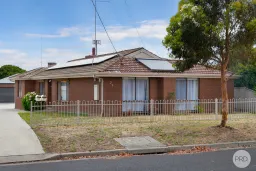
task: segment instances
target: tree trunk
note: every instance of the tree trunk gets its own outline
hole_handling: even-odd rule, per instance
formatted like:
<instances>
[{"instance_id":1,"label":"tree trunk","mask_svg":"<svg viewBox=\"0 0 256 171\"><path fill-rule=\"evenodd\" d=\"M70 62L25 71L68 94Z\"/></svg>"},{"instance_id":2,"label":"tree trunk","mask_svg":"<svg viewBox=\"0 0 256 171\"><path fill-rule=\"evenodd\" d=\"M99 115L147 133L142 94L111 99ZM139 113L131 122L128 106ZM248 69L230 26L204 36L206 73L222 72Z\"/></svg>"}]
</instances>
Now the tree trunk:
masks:
<instances>
[{"instance_id":1,"label":"tree trunk","mask_svg":"<svg viewBox=\"0 0 256 171\"><path fill-rule=\"evenodd\" d=\"M228 98L227 83L226 72L227 74L227 69L226 65L222 65L221 68L221 84L222 100L222 118L220 126L222 127L226 127L226 125L228 117Z\"/></svg>"}]
</instances>

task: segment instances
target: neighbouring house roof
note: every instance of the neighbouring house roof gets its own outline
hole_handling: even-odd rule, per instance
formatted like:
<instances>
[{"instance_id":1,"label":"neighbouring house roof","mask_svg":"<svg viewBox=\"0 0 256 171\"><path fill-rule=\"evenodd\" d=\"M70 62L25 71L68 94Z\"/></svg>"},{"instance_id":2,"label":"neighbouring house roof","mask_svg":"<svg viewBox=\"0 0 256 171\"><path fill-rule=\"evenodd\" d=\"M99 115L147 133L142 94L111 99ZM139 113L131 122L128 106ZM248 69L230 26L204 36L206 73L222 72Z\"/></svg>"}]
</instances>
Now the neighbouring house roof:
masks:
<instances>
[{"instance_id":1,"label":"neighbouring house roof","mask_svg":"<svg viewBox=\"0 0 256 171\"><path fill-rule=\"evenodd\" d=\"M162 58L143 48L138 48L121 51L116 53L112 53L99 55L94 57L94 61L99 61L93 64L87 62L92 60L93 56L86 56L85 58L81 58L69 61L65 65L60 65L50 68L38 68L19 75L12 79L17 80L26 80L33 79L31 80L52 79L70 78L93 77L179 77L202 78L220 78L220 71L218 70L207 68L203 66L197 65L193 68L184 72L171 71L160 71L152 70L137 59L147 59L164 60L172 64L175 61ZM228 75L233 77L232 73L228 73ZM104 58L107 56L112 56L108 58ZM98 60L103 58L105 60Z\"/></svg>"},{"instance_id":2,"label":"neighbouring house roof","mask_svg":"<svg viewBox=\"0 0 256 171\"><path fill-rule=\"evenodd\" d=\"M10 80L10 77L5 77L7 78L0 79L0 84L14 84L14 82Z\"/></svg>"}]
</instances>

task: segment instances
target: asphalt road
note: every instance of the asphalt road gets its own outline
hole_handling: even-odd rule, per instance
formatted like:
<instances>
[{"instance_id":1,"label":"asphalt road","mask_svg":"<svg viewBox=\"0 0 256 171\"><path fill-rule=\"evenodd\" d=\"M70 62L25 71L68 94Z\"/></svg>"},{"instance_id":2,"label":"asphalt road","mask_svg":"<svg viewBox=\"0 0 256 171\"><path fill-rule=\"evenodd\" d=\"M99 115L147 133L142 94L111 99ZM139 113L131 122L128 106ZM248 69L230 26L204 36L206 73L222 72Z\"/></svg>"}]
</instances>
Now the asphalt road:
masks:
<instances>
[{"instance_id":1,"label":"asphalt road","mask_svg":"<svg viewBox=\"0 0 256 171\"><path fill-rule=\"evenodd\" d=\"M219 151L215 152L204 153L184 155L154 155L136 156L124 158L97 159L88 159L67 161L45 162L39 163L21 164L0 166L0 171L104 171L168 171L234 171L238 170L251 171L256 171L256 149L246 149L250 154L252 159L251 163L248 167L244 169L240 169L236 167L233 163L232 159L233 155L236 150Z\"/></svg>"}]
</instances>

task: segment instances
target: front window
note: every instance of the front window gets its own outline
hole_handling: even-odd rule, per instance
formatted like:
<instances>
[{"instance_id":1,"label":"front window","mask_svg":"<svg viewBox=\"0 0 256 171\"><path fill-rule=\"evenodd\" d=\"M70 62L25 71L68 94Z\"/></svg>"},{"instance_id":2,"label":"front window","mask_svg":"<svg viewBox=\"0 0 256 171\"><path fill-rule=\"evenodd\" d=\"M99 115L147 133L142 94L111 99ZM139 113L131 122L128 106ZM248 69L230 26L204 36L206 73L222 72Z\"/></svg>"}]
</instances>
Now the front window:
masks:
<instances>
[{"instance_id":1,"label":"front window","mask_svg":"<svg viewBox=\"0 0 256 171\"><path fill-rule=\"evenodd\" d=\"M39 82L39 93L40 95L44 95L45 93L45 86L44 82Z\"/></svg>"},{"instance_id":2,"label":"front window","mask_svg":"<svg viewBox=\"0 0 256 171\"><path fill-rule=\"evenodd\" d=\"M68 82L66 81L63 81L59 82L59 100L63 101L67 101L68 99Z\"/></svg>"},{"instance_id":3,"label":"front window","mask_svg":"<svg viewBox=\"0 0 256 171\"><path fill-rule=\"evenodd\" d=\"M144 111L148 110L148 109L145 102L142 101L148 101L148 79L146 78L123 78L122 85L122 89L123 111L131 111L129 110L138 111ZM135 104L137 105L134 105L133 101L139 101Z\"/></svg>"},{"instance_id":4,"label":"front window","mask_svg":"<svg viewBox=\"0 0 256 171\"><path fill-rule=\"evenodd\" d=\"M188 102L179 102L176 106L176 110L195 110L196 104L197 106L198 94L198 79L189 79L181 78L176 80L176 99L179 100L185 100Z\"/></svg>"},{"instance_id":5,"label":"front window","mask_svg":"<svg viewBox=\"0 0 256 171\"><path fill-rule=\"evenodd\" d=\"M18 81L18 97L22 97L22 81Z\"/></svg>"}]
</instances>

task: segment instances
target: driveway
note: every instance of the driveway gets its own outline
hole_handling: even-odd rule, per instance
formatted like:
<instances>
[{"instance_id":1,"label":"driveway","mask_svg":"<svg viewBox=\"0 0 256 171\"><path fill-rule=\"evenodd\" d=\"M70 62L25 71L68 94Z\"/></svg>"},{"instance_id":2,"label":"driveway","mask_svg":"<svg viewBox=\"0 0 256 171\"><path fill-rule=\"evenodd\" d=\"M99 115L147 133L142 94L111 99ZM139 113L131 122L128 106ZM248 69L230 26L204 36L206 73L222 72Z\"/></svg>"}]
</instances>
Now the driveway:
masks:
<instances>
[{"instance_id":1,"label":"driveway","mask_svg":"<svg viewBox=\"0 0 256 171\"><path fill-rule=\"evenodd\" d=\"M39 154L44 153L43 149L36 135L27 123L20 118L18 114L18 110L14 110L14 104L12 104L0 103L0 156L18 155L35 154Z\"/></svg>"}]
</instances>

